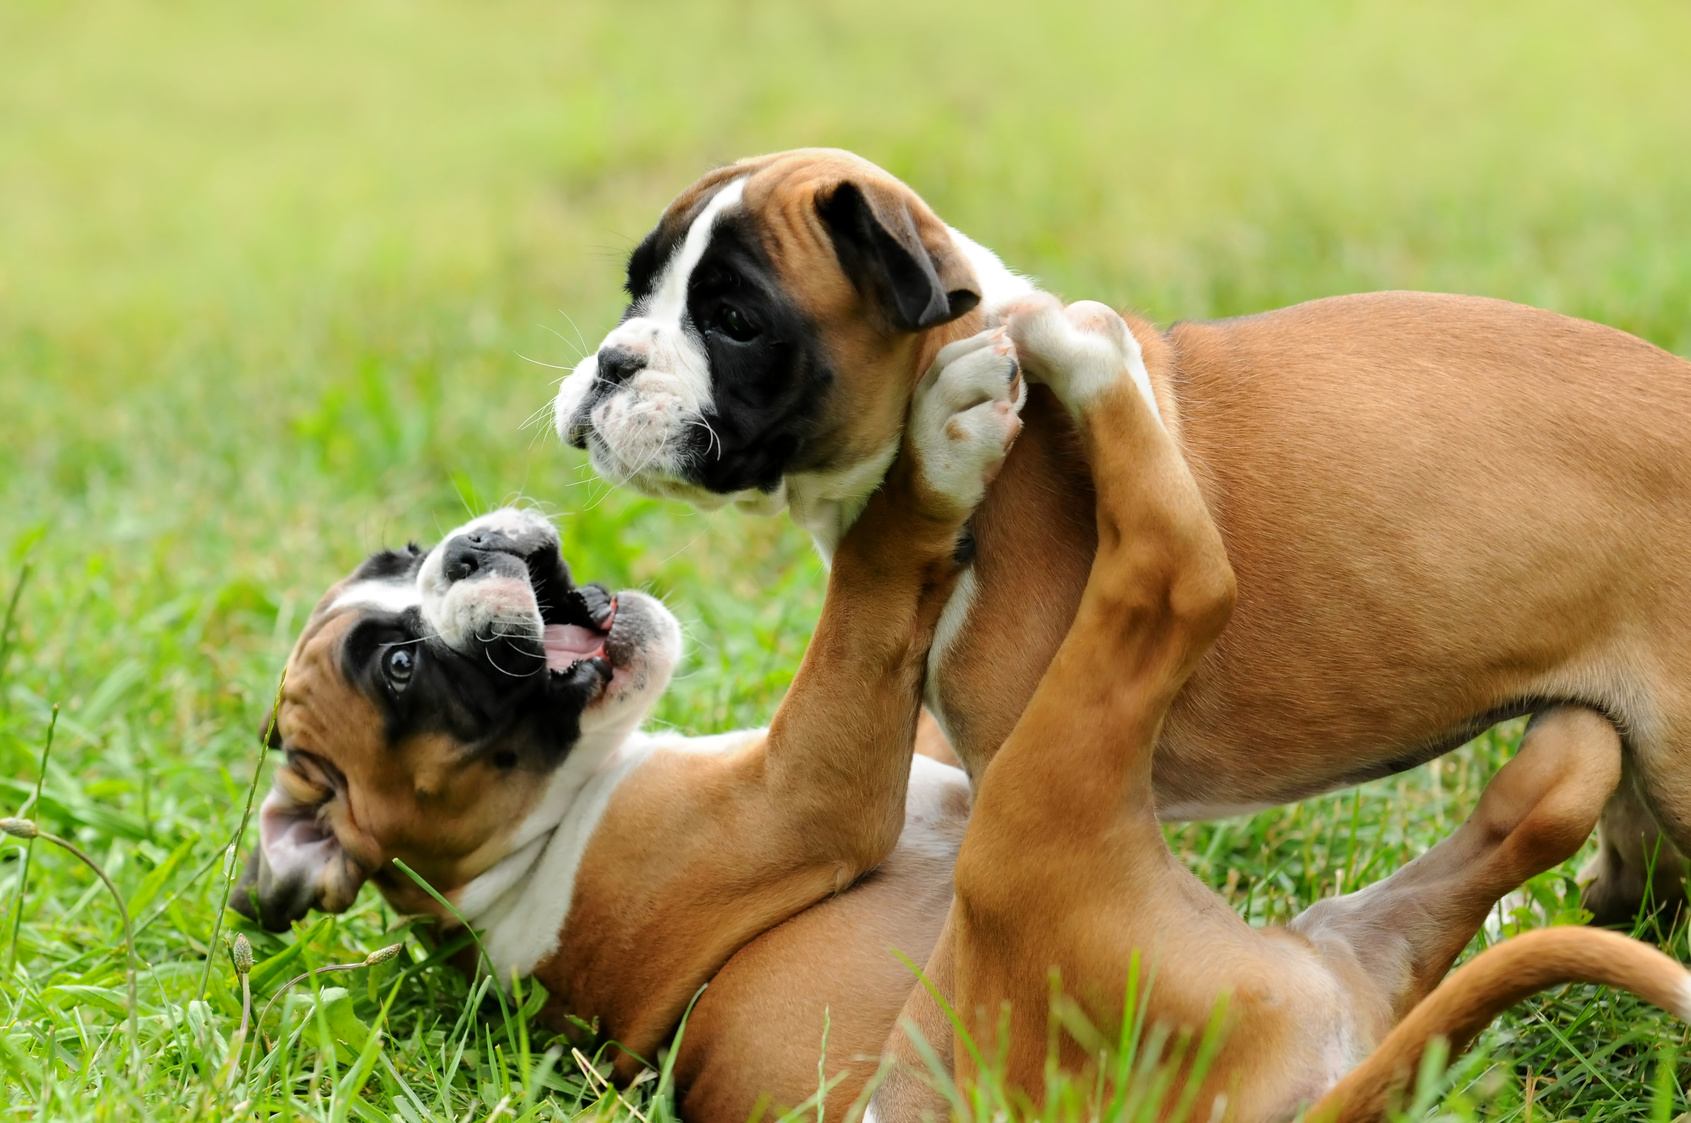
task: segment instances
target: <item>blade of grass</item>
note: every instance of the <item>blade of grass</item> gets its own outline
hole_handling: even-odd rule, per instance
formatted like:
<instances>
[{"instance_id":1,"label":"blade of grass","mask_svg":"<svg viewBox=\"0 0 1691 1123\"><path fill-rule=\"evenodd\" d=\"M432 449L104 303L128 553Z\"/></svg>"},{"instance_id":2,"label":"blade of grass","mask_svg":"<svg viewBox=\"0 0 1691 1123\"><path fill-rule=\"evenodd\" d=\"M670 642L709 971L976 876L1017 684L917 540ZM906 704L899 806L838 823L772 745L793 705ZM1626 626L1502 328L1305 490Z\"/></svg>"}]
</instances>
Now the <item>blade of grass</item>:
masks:
<instances>
[{"instance_id":1,"label":"blade of grass","mask_svg":"<svg viewBox=\"0 0 1691 1123\"><path fill-rule=\"evenodd\" d=\"M438 892L424 879L400 859L394 858L393 863L453 916L475 941L481 961L485 964L489 975L495 977L495 984L492 988L501 1009L504 1025L508 1035L514 1039L509 1008L505 998L503 987L497 985L496 967L486 951L474 929L450 901Z\"/></svg>"},{"instance_id":2,"label":"blade of grass","mask_svg":"<svg viewBox=\"0 0 1691 1123\"><path fill-rule=\"evenodd\" d=\"M275 732L280 703L286 680L286 670L281 675L271 709L265 734L260 740L259 752L247 793L240 821L224 852L228 857L220 903L212 919L212 929L207 942L208 951L196 994L196 1000L203 1001L210 977L214 957L210 949L215 948L234 882L240 843L248 826L256 790L265 767L269 741Z\"/></svg>"},{"instance_id":3,"label":"blade of grass","mask_svg":"<svg viewBox=\"0 0 1691 1123\"><path fill-rule=\"evenodd\" d=\"M40 831L32 821L20 819L0 820L0 828L11 834L21 834L33 841L37 836L70 853L93 871L109 891L119 912L124 930L127 959L128 1017L131 1041L132 1067L135 1075L139 1075L141 1060L139 1038L138 987L138 959L134 941L134 931L124 896L101 865L82 849L69 841L50 832Z\"/></svg>"},{"instance_id":4,"label":"blade of grass","mask_svg":"<svg viewBox=\"0 0 1691 1123\"><path fill-rule=\"evenodd\" d=\"M20 568L18 577L11 593L3 622L0 622L0 684L4 681L14 643L12 636L17 610L24 587L32 572L32 565L26 561Z\"/></svg>"}]
</instances>

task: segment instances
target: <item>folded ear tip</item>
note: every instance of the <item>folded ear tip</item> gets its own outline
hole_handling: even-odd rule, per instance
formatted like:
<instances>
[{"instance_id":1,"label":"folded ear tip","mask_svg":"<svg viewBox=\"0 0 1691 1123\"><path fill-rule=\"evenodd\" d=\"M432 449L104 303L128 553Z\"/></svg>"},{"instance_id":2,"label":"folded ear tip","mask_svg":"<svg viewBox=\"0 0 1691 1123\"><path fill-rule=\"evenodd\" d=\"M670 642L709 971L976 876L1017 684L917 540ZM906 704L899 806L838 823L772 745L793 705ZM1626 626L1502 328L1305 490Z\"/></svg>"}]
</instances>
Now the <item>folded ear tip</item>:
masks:
<instances>
[{"instance_id":1,"label":"folded ear tip","mask_svg":"<svg viewBox=\"0 0 1691 1123\"><path fill-rule=\"evenodd\" d=\"M908 188L870 185L869 190L848 178L818 190L814 200L820 217L828 228L842 270L858 290L878 302L896 331L924 331L953 320L977 306L981 299L967 261L958 254L945 227Z\"/></svg>"},{"instance_id":2,"label":"folded ear tip","mask_svg":"<svg viewBox=\"0 0 1691 1123\"><path fill-rule=\"evenodd\" d=\"M271 749L278 749L282 747L282 738L273 711L266 711L258 726L257 732L260 743Z\"/></svg>"},{"instance_id":3,"label":"folded ear tip","mask_svg":"<svg viewBox=\"0 0 1691 1123\"><path fill-rule=\"evenodd\" d=\"M981 299L979 293L966 289L957 289L945 294L943 298L937 292L922 313L913 320L913 330L926 330L954 320L978 306Z\"/></svg>"},{"instance_id":4,"label":"folded ear tip","mask_svg":"<svg viewBox=\"0 0 1691 1123\"><path fill-rule=\"evenodd\" d=\"M949 319L954 319L963 315L977 307L981 301L981 296L979 292L969 289L954 289L947 294Z\"/></svg>"}]
</instances>

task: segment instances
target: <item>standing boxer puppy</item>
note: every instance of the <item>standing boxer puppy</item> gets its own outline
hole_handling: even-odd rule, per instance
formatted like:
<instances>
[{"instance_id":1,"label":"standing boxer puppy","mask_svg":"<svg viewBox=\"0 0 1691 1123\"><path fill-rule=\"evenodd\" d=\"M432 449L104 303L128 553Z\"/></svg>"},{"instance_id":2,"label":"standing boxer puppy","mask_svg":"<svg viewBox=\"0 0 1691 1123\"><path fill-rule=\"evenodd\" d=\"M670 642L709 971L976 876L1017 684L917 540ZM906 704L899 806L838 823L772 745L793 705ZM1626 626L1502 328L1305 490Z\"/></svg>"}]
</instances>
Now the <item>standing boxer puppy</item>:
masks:
<instances>
[{"instance_id":1,"label":"standing boxer puppy","mask_svg":"<svg viewBox=\"0 0 1691 1123\"><path fill-rule=\"evenodd\" d=\"M1118 1035L1132 954L1139 951L1153 974L1145 993L1145 1023L1200 1033L1220 1001L1228 1004L1221 1048L1187 1104L1189 1117L1270 1123L1314 1102L1305 1118L1326 1123L1381 1119L1391 1092L1412 1078L1433 1035L1463 1049L1500 1009L1545 986L1577 979L1627 987L1682 1018L1691 1016L1691 974L1646 944L1587 928L1533 932L1483 952L1394 1024L1439 979L1500 894L1549 853L1577 843L1620 777L1621 745L1608 721L1588 709L1557 707L1539 716L1518 755L1494 777L1469 823L1414 864L1369 890L1315 906L1288 929L1253 930L1170 853L1162 835L1153 790L1153 753L1169 709L1234 610L1235 578L1194 476L1133 371L1137 350L1125 321L1100 304L1063 307L1047 296L1012 304L1007 323L1025 372L1046 382L1074 417L1096 480L1098 551L1073 625L1006 742L979 779L974 814L957 862L955 1001L981 1042L980 1054L958 1051L959 1076L971 1076L971 1057L1005 1049L1010 1084L1038 1098L1047 1057L1049 976L1053 968L1108 1041ZM1066 1038L1059 1043L1065 1068L1098 1063ZM1003 1010L1010 1039L992 1041Z\"/></svg>"},{"instance_id":2,"label":"standing boxer puppy","mask_svg":"<svg viewBox=\"0 0 1691 1123\"><path fill-rule=\"evenodd\" d=\"M379 553L322 598L291 654L275 732L287 756L260 811L260 843L236 895L237 907L279 930L311 908L343 910L368 879L402 912L439 913L433 900L390 864L401 857L476 926L498 978L532 974L548 988L547 1020L592 1020L620 1047L615 1072L628 1080L669 1036L700 986L714 978L678 1069L690 1118L742 1120L761 1091L795 1104L815 1091L823 1009L831 1010L830 1061L846 1078L829 1102L841 1113L868 1076L911 983L892 947L925 959L950 902L950 872L968 801L962 773L911 756L932 625L955 575L960 527L1017 432L1022 386L1006 341L961 350L919 386L903 455L836 553L824 612L794 682L769 729L698 738L640 733L681 652L676 620L652 597L575 584L550 523L524 511L500 510L461 527L432 550ZM782 993L795 974L806 982L800 1002Z\"/></svg>"},{"instance_id":3,"label":"standing boxer puppy","mask_svg":"<svg viewBox=\"0 0 1691 1123\"><path fill-rule=\"evenodd\" d=\"M1133 320L1129 371L1191 467L1238 578L1238 604L1228 631L1197 666L1160 729L1154 776L1159 814L1175 818L1235 815L1409 768L1457 746L1501 719L1574 703L1604 715L1613 729L1588 731L1593 755L1622 733L1626 776L1609 808L1584 901L1605 921L1632 915L1653 857L1658 900L1680 895L1681 860L1654 828L1691 847L1691 445L1691 364L1616 330L1499 301L1411 292L1333 298L1251 317L1158 330ZM800 149L716 169L679 195L629 260L624 319L558 389L556 425L610 480L703 505L785 509L830 553L890 461L916 378L943 344L977 332L1031 286L942 221L903 183L849 152ZM973 557L941 617L926 696L971 775L978 778L1019 717L1071 622L1096 549L1087 465L1067 414L1039 390L1024 409L1025 432L971 523Z\"/></svg>"}]
</instances>

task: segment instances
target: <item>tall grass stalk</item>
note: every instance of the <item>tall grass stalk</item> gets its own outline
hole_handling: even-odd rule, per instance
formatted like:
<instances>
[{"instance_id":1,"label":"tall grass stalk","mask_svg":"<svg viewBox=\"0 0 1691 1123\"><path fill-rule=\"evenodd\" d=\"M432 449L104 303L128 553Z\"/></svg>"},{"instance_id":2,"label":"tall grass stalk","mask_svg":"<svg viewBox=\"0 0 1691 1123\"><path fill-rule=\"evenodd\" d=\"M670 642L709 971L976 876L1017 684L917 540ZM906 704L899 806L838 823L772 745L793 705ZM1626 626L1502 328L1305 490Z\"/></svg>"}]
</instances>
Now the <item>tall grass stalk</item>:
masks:
<instances>
[{"instance_id":1,"label":"tall grass stalk","mask_svg":"<svg viewBox=\"0 0 1691 1123\"><path fill-rule=\"evenodd\" d=\"M18 873L18 889L8 949L6 974L9 978L15 969L18 944L27 898L27 885L34 848L34 836L30 836L25 846ZM54 703L39 762L35 789L26 805L20 811L20 815L37 814L59 715L59 705ZM14 608L16 601L16 591L13 598ZM19 587L23 584L20 576Z\"/></svg>"},{"instance_id":2,"label":"tall grass stalk","mask_svg":"<svg viewBox=\"0 0 1691 1123\"><path fill-rule=\"evenodd\" d=\"M13 629L16 622L16 615L23 590L31 574L31 565L26 561L20 566L19 573L8 601L4 618L0 622L0 686L3 686L13 647ZM0 705L4 705L4 696L0 693Z\"/></svg>"},{"instance_id":3,"label":"tall grass stalk","mask_svg":"<svg viewBox=\"0 0 1691 1123\"><path fill-rule=\"evenodd\" d=\"M135 1076L139 1077L141 1065L138 984L138 963L132 923L124 895L99 863L79 847L65 838L39 829L35 821L19 818L0 819L0 832L32 841L39 838L68 852L89 868L109 890L122 921L126 956L127 1011L132 1069Z\"/></svg>"},{"instance_id":4,"label":"tall grass stalk","mask_svg":"<svg viewBox=\"0 0 1691 1123\"><path fill-rule=\"evenodd\" d=\"M226 849L226 864L219 906L212 920L212 928L208 943L208 953L197 991L196 1000L203 1000L209 980L213 958L209 950L216 945L239 865L239 849L249 823L257 788L265 770L270 741L275 732L280 703L286 682L286 670L281 674L254 765L240 820Z\"/></svg>"}]
</instances>

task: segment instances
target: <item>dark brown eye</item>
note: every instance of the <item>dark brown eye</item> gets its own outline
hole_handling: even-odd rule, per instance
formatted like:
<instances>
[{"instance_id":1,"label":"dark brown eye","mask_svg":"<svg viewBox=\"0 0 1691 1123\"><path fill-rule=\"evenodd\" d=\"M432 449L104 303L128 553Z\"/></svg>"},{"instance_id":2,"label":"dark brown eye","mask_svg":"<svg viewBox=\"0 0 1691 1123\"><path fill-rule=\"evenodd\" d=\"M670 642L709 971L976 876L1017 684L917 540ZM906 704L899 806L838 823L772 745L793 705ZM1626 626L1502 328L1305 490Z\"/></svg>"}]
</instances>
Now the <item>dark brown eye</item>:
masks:
<instances>
[{"instance_id":1,"label":"dark brown eye","mask_svg":"<svg viewBox=\"0 0 1691 1123\"><path fill-rule=\"evenodd\" d=\"M722 306L716 318L716 326L719 331L737 342L748 342L759 334L758 329L742 311L733 305L727 304Z\"/></svg>"},{"instance_id":2,"label":"dark brown eye","mask_svg":"<svg viewBox=\"0 0 1691 1123\"><path fill-rule=\"evenodd\" d=\"M410 648L396 647L389 650L383 660L384 671L388 680L395 690L403 690L412 678L415 665L415 658Z\"/></svg>"}]
</instances>

